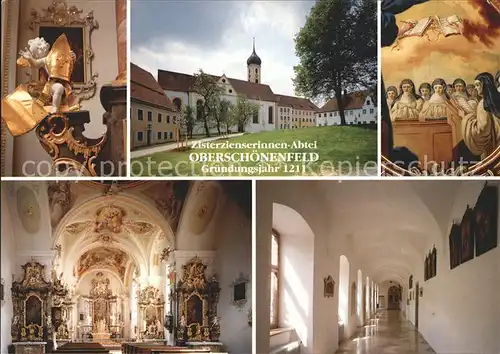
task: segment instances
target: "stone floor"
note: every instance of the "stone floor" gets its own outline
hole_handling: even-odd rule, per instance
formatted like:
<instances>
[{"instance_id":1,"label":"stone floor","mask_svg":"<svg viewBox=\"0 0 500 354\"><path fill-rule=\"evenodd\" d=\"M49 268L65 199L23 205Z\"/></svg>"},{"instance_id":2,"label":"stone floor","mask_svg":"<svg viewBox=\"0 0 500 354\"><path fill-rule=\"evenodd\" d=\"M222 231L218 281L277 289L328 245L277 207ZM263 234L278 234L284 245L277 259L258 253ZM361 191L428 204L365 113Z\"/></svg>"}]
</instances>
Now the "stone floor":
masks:
<instances>
[{"instance_id":1,"label":"stone floor","mask_svg":"<svg viewBox=\"0 0 500 354\"><path fill-rule=\"evenodd\" d=\"M412 325L402 317L400 311L394 310L387 310L378 312L375 318L370 320L368 324L362 328L354 337L342 343L336 353L337 354L426 354L435 352Z\"/></svg>"}]
</instances>

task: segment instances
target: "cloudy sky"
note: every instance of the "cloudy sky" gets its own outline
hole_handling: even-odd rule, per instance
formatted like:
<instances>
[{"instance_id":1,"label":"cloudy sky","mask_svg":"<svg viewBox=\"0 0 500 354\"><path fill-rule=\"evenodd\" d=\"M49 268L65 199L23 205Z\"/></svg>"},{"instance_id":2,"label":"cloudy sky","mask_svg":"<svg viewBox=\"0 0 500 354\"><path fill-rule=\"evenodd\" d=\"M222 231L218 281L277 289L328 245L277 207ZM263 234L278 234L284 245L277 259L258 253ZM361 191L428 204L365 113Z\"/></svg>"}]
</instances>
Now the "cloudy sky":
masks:
<instances>
[{"instance_id":1,"label":"cloudy sky","mask_svg":"<svg viewBox=\"0 0 500 354\"><path fill-rule=\"evenodd\" d=\"M247 74L246 61L252 51L252 38L256 37L256 51L262 60L262 82L270 85L274 93L293 95L293 66L298 63L295 53L294 36L304 24L314 0L296 1L279 0L275 1L187 0L132 0L131 5L131 61L149 71L156 77L158 69L174 71L191 74L202 68L205 72L216 75L225 74L230 77L245 80Z\"/></svg>"}]
</instances>

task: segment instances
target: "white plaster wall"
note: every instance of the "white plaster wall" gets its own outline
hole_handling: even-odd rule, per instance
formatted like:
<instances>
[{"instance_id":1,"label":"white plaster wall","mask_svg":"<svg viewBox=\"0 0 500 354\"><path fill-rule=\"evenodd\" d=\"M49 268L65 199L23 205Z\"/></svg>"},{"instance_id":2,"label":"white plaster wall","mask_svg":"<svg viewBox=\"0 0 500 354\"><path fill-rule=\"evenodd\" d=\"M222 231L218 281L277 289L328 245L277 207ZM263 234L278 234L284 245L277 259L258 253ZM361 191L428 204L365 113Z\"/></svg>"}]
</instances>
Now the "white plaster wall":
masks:
<instances>
[{"instance_id":1,"label":"white plaster wall","mask_svg":"<svg viewBox=\"0 0 500 354\"><path fill-rule=\"evenodd\" d=\"M304 195L297 193L290 193L291 190L299 190L303 187L302 183L295 181L287 181L281 184L269 182L259 182L258 187L257 200L258 204L257 209L257 231L256 240L258 252L256 254L257 299L255 317L255 322L257 326L256 338L257 344L256 353L269 353L269 287L270 237L273 225L272 206L273 202L288 206L293 205L296 211L306 220L315 236L314 246L315 254L325 245L317 243L323 235L328 233L329 225L323 221L328 220L324 210L314 207L323 201L323 196L314 187L316 181L308 185L308 193ZM317 349L316 343L328 342L323 336L335 336L332 345L328 347L328 352L332 352L337 347L336 343L337 319L336 321L337 305L334 299L323 299L323 278L325 273L338 274L338 264L336 269L332 267L319 273L318 269L323 270L320 265L324 260L315 257L314 274L314 296L312 300L314 304L313 325L308 328L308 341L303 344L309 348L302 348L307 352L322 353L322 349ZM326 321L317 320L320 307Z\"/></svg>"},{"instance_id":2,"label":"white plaster wall","mask_svg":"<svg viewBox=\"0 0 500 354\"><path fill-rule=\"evenodd\" d=\"M423 296L420 300L419 323L419 330L426 339L437 352L448 352L496 354L500 351L500 308L498 304L498 295L500 291L500 246L451 270L449 268L449 261L448 232L443 236L443 246L436 245L438 251L437 276L425 282L420 279L420 284L423 288ZM465 181L456 196L448 222L451 228L452 219L460 221L467 205L474 206L483 185L484 181Z\"/></svg>"},{"instance_id":3,"label":"white plaster wall","mask_svg":"<svg viewBox=\"0 0 500 354\"><path fill-rule=\"evenodd\" d=\"M286 206L275 204L273 208L273 227L279 234L280 255L279 312L279 327L286 328L294 328L298 338L303 344L305 353L312 353L313 339L313 294L308 290L314 288L314 246L315 236L306 221L294 210Z\"/></svg>"},{"instance_id":4,"label":"white plaster wall","mask_svg":"<svg viewBox=\"0 0 500 354\"><path fill-rule=\"evenodd\" d=\"M48 203L47 186L46 182L9 182L13 193L9 193L7 205L11 205L10 212L10 219L16 234L16 248L20 256L16 258L16 262L19 266L30 260L32 256L45 257L53 254L51 250L52 246L50 218ZM40 213L40 220L38 229L32 233L26 231L23 226L18 211L17 189L24 187L31 189L36 197L37 205L31 205L35 208L38 208Z\"/></svg>"},{"instance_id":5,"label":"white plaster wall","mask_svg":"<svg viewBox=\"0 0 500 354\"><path fill-rule=\"evenodd\" d=\"M253 103L259 104L260 108L259 113L259 123L254 125L252 117L250 121L245 130L247 132L253 132L270 131L276 129L276 122L277 118L275 114L276 109L276 105L275 103L264 101L248 100ZM269 107L272 107L273 115L273 124L269 124Z\"/></svg>"},{"instance_id":6,"label":"white plaster wall","mask_svg":"<svg viewBox=\"0 0 500 354\"><path fill-rule=\"evenodd\" d=\"M1 340L0 351L2 354L7 353L8 347L11 343L11 337L10 328L13 312L12 297L11 293L12 279L12 274L16 272L15 265L15 235L11 220L10 208L3 208L1 215L1 277L4 282L4 297L5 301L1 306ZM8 205L8 200L6 197L7 190L2 184L1 193L1 202L3 206Z\"/></svg>"},{"instance_id":7,"label":"white plaster wall","mask_svg":"<svg viewBox=\"0 0 500 354\"><path fill-rule=\"evenodd\" d=\"M185 203L183 209L177 232L176 241L176 250L215 250L217 236L223 228L226 220L225 211L221 202L223 199L223 193L221 187L218 182L212 181L198 181L192 185ZM205 203L209 203L215 207L212 218L200 234L196 234L192 229L193 222L198 222L198 214L199 210ZM213 189L218 196L216 200L209 201L210 193L203 191L197 196L197 187L202 183L206 184L206 189Z\"/></svg>"},{"instance_id":8,"label":"white plaster wall","mask_svg":"<svg viewBox=\"0 0 500 354\"><path fill-rule=\"evenodd\" d=\"M276 103L272 102L253 100L249 100L250 102L258 104L260 106L259 113L259 124L253 124L251 118L249 124L245 127L245 132L253 132L268 131L276 129ZM165 90L165 92L172 101L176 97L181 98L183 103L188 102L193 107L195 116L196 117L196 101L203 98L196 93L191 93L187 94L183 92ZM233 93L233 94L226 93L221 95L221 99L225 99L235 105L237 101L237 95ZM198 122L193 132L195 134L203 134L205 130L202 122ZM272 107L273 113L273 124L268 124L268 119L269 107ZM209 129L211 134L217 133L217 127L212 127ZM234 125L231 129L232 133L236 133L238 128ZM228 85L221 84L225 87Z\"/></svg>"},{"instance_id":9,"label":"white plaster wall","mask_svg":"<svg viewBox=\"0 0 500 354\"><path fill-rule=\"evenodd\" d=\"M117 44L115 6L115 1L81 1L71 1L70 5L74 5L83 11L83 16L93 10L95 19L99 22L99 29L95 30L92 36L92 47L95 55L92 64L93 73L98 73L96 93L93 98L82 102L82 109L90 111L91 122L86 125L86 136L90 138L99 138L106 130L106 126L102 124L102 117L105 111L100 102L99 96L102 85L107 84L114 80L118 76L117 53ZM43 162L43 170L41 174L48 175L45 171L50 160L49 156L38 142L34 131L15 139L14 146L14 175L40 175L32 163L22 168L25 161L32 161L36 163ZM27 44L28 40L39 35L29 29L30 11L35 8L39 13L51 5L52 0L23 0L21 8L18 43L18 48L22 50ZM17 70L17 84L25 83L29 80L26 74L30 69Z\"/></svg>"},{"instance_id":10,"label":"white plaster wall","mask_svg":"<svg viewBox=\"0 0 500 354\"><path fill-rule=\"evenodd\" d=\"M217 238L217 256L215 268L218 275L221 289L218 310L220 318L221 340L229 353L252 353L252 328L248 323L248 311L252 309L252 229L251 220L247 218L238 206L227 198L223 210L225 216L224 222L218 225L219 231ZM240 273L250 278L250 282L247 285L247 302L241 310L232 305L232 282L239 277Z\"/></svg>"},{"instance_id":11,"label":"white plaster wall","mask_svg":"<svg viewBox=\"0 0 500 354\"><path fill-rule=\"evenodd\" d=\"M175 98L179 98L182 102L182 106L186 106L190 105L193 109L197 108L195 106L196 102L190 102L189 100L189 96L187 92L174 91L168 90L164 90L165 94L169 98L171 102L173 102Z\"/></svg>"}]
</instances>

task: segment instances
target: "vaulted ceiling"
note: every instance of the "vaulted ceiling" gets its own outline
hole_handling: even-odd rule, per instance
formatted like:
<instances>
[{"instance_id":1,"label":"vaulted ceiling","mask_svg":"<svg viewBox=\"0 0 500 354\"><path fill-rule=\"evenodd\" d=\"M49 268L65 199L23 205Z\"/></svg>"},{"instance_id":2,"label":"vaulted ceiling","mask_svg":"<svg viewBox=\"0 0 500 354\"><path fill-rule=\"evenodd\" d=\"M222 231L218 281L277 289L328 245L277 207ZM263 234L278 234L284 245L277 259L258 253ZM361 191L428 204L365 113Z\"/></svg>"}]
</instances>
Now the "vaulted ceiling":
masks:
<instances>
[{"instance_id":1,"label":"vaulted ceiling","mask_svg":"<svg viewBox=\"0 0 500 354\"><path fill-rule=\"evenodd\" d=\"M415 265L422 263L426 253L434 244L440 246L446 242L445 235L450 222L450 218L457 191L464 181L407 181L403 180L381 181L361 181L346 180L342 181L300 181L286 186L286 182L279 182L290 192L305 196L301 199L309 207L315 210L314 214L319 215L331 238L339 239L346 248L354 250L357 264L371 273L373 278L380 282L391 279L403 282L413 272ZM304 220L294 220L294 215L299 215L284 208L274 206L273 225L279 224L282 229L292 231L301 228ZM314 224L306 225L314 230Z\"/></svg>"}]
</instances>

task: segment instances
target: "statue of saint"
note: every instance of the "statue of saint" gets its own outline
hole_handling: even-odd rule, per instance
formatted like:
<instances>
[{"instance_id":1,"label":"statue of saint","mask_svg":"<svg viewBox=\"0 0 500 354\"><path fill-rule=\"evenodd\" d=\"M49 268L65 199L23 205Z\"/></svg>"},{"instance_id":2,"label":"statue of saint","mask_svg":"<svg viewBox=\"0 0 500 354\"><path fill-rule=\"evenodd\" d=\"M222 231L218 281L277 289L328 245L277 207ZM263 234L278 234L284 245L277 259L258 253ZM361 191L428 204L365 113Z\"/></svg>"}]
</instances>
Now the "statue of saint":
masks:
<instances>
[{"instance_id":1,"label":"statue of saint","mask_svg":"<svg viewBox=\"0 0 500 354\"><path fill-rule=\"evenodd\" d=\"M100 333L104 333L106 331L106 327L104 319L101 319L99 322L98 326L98 330Z\"/></svg>"},{"instance_id":2,"label":"statue of saint","mask_svg":"<svg viewBox=\"0 0 500 354\"><path fill-rule=\"evenodd\" d=\"M415 86L412 80L406 79L401 82L400 87L400 93L397 98L395 98L390 114L392 121L401 120L419 120L419 114L422 108L424 101L421 96L418 95L415 90Z\"/></svg>"},{"instance_id":3,"label":"statue of saint","mask_svg":"<svg viewBox=\"0 0 500 354\"><path fill-rule=\"evenodd\" d=\"M80 107L77 99L73 94L70 80L74 67L75 55L71 50L66 34L63 34L57 38L52 47L42 38L35 38L28 41L28 47L19 52L20 56L16 63L22 67L31 67L37 69L43 69L41 80L25 85L18 86L15 91L2 100L2 115L7 127L13 136L23 135L37 126L49 113L75 111L79 111Z\"/></svg>"},{"instance_id":4,"label":"statue of saint","mask_svg":"<svg viewBox=\"0 0 500 354\"><path fill-rule=\"evenodd\" d=\"M495 86L493 75L485 72L478 75L475 79L474 84L479 95L482 97L477 106L476 111L466 115L462 121L462 133L465 144L470 149L472 153L479 156L483 159L490 155L500 144L500 93Z\"/></svg>"}]
</instances>

